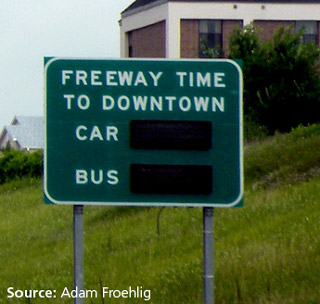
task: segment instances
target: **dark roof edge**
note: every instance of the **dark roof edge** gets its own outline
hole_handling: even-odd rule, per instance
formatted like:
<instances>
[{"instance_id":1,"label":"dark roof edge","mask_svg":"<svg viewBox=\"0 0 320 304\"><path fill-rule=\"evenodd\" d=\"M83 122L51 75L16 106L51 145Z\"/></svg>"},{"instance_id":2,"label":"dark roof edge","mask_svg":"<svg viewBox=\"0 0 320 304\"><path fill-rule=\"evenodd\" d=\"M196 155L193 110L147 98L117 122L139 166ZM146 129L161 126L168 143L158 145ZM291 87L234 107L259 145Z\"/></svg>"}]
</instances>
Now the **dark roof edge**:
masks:
<instances>
[{"instance_id":1,"label":"dark roof edge","mask_svg":"<svg viewBox=\"0 0 320 304\"><path fill-rule=\"evenodd\" d=\"M303 4L320 3L320 1L318 0L154 0L148 3L149 4L144 4L144 1L141 1L141 4L139 4L140 1L138 0L125 9L121 14L122 17L126 17L131 15L148 9L168 2L200 2L198 3L205 2L227 2L250 3L263 3L267 4L269 3L290 4L299 3Z\"/></svg>"},{"instance_id":2,"label":"dark roof edge","mask_svg":"<svg viewBox=\"0 0 320 304\"><path fill-rule=\"evenodd\" d=\"M121 17L126 17L151 8L154 7L155 7L168 2L169 0L156 0L152 2L145 5L141 5L136 7L134 6L133 5L133 4L128 7L122 12L121 13ZM131 8L132 7L134 8Z\"/></svg>"}]
</instances>

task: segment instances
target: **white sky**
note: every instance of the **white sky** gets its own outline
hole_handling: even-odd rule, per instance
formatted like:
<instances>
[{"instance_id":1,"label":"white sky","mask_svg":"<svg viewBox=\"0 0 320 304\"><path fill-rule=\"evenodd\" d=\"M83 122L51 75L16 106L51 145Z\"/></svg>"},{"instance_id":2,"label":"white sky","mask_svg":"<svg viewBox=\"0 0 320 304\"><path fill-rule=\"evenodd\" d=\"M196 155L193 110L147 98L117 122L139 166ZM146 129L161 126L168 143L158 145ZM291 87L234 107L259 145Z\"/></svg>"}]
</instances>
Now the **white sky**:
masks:
<instances>
[{"instance_id":1,"label":"white sky","mask_svg":"<svg viewBox=\"0 0 320 304\"><path fill-rule=\"evenodd\" d=\"M0 69L0 133L3 126L9 124L15 115L43 115L43 57L49 56L72 57L89 57L118 58L120 53L119 42L119 22L121 12L135 0L9 0L0 0L0 56L1 60Z\"/></svg>"}]
</instances>

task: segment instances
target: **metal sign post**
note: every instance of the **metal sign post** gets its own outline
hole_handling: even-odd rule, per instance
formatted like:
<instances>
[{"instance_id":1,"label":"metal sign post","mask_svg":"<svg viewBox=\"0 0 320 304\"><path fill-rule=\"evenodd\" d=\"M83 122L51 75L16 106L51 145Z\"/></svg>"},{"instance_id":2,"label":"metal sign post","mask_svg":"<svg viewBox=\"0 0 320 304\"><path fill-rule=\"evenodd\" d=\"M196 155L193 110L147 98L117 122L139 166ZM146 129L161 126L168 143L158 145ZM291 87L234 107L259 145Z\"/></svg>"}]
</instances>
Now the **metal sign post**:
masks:
<instances>
[{"instance_id":1,"label":"metal sign post","mask_svg":"<svg viewBox=\"0 0 320 304\"><path fill-rule=\"evenodd\" d=\"M214 209L211 207L203 207L203 244L204 242L203 251L203 258L204 272L203 276L204 298L204 304L213 304L214 302L214 248L213 225L213 217Z\"/></svg>"},{"instance_id":2,"label":"metal sign post","mask_svg":"<svg viewBox=\"0 0 320 304\"><path fill-rule=\"evenodd\" d=\"M73 205L73 234L74 266L74 290L84 290L84 270L83 264L84 266L83 259L83 205ZM83 304L85 299L81 298L75 297L74 304Z\"/></svg>"}]
</instances>

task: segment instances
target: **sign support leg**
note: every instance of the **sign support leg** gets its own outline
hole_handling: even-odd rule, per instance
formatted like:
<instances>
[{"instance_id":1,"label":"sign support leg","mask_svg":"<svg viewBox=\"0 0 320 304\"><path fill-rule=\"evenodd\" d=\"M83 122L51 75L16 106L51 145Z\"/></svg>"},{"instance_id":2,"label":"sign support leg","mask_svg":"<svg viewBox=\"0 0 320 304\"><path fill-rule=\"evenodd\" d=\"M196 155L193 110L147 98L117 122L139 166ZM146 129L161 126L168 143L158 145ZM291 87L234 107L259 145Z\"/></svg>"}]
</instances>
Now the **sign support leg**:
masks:
<instances>
[{"instance_id":1,"label":"sign support leg","mask_svg":"<svg viewBox=\"0 0 320 304\"><path fill-rule=\"evenodd\" d=\"M73 205L73 240L74 262L74 290L84 290L83 260L83 205ZM81 304L85 303L83 298L74 297L74 304Z\"/></svg>"},{"instance_id":2,"label":"sign support leg","mask_svg":"<svg viewBox=\"0 0 320 304\"><path fill-rule=\"evenodd\" d=\"M203 265L204 269L203 280L204 300L204 304L214 304L214 262L213 257L214 259L213 251L214 253L213 223L213 219L214 209L211 207L203 207L203 242L204 246L203 257Z\"/></svg>"}]
</instances>

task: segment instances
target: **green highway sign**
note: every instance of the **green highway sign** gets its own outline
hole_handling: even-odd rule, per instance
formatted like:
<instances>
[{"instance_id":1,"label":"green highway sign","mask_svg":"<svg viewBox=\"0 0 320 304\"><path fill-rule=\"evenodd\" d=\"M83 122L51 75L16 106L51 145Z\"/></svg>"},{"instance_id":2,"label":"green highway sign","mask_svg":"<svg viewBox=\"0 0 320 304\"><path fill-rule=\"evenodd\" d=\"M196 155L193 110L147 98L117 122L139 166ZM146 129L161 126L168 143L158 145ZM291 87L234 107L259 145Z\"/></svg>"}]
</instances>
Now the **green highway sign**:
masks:
<instances>
[{"instance_id":1,"label":"green highway sign","mask_svg":"<svg viewBox=\"0 0 320 304\"><path fill-rule=\"evenodd\" d=\"M45 58L45 116L46 122L44 190L46 203L80 205L182 206L234 207L242 205L243 187L242 135L242 70L235 61L221 59L213 60L141 60L129 59L117 60Z\"/></svg>"}]
</instances>

